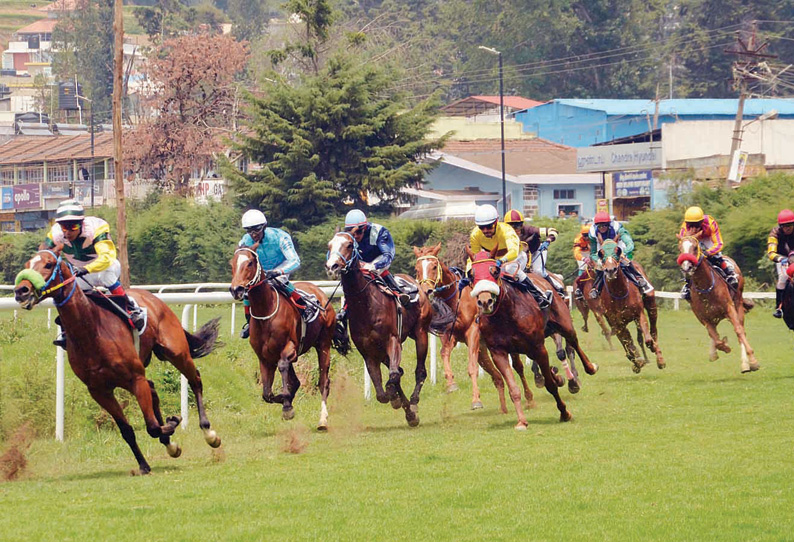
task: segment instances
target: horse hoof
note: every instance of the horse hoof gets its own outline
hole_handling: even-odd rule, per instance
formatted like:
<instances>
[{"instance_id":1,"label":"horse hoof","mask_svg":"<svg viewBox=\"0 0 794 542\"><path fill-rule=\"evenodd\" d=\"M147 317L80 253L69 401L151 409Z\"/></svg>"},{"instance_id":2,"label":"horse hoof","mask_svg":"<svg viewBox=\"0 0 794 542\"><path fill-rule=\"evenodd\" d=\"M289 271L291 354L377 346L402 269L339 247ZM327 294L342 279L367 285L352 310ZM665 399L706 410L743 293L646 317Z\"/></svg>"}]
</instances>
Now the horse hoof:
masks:
<instances>
[{"instance_id":1,"label":"horse hoof","mask_svg":"<svg viewBox=\"0 0 794 542\"><path fill-rule=\"evenodd\" d=\"M575 394L579 392L581 388L579 383L577 379L573 379L568 381L568 387L569 391L571 394Z\"/></svg>"},{"instance_id":2,"label":"horse hoof","mask_svg":"<svg viewBox=\"0 0 794 542\"><path fill-rule=\"evenodd\" d=\"M565 380L563 376L556 373L555 378L558 389L564 386L565 384Z\"/></svg>"},{"instance_id":3,"label":"horse hoof","mask_svg":"<svg viewBox=\"0 0 794 542\"><path fill-rule=\"evenodd\" d=\"M526 431L528 427L528 423L524 422L519 422L514 428L515 430L520 431Z\"/></svg>"},{"instance_id":4,"label":"horse hoof","mask_svg":"<svg viewBox=\"0 0 794 542\"><path fill-rule=\"evenodd\" d=\"M562 422L568 422L572 420L572 414L568 411L566 410L565 412L561 413L560 420Z\"/></svg>"},{"instance_id":5,"label":"horse hoof","mask_svg":"<svg viewBox=\"0 0 794 542\"><path fill-rule=\"evenodd\" d=\"M636 364L632 366L632 371L635 373L640 373L642 365L636 365Z\"/></svg>"},{"instance_id":6,"label":"horse hoof","mask_svg":"<svg viewBox=\"0 0 794 542\"><path fill-rule=\"evenodd\" d=\"M451 383L453 384L448 385L446 389L447 394L448 393L452 393L458 391L459 389L458 385L455 383Z\"/></svg>"},{"instance_id":7,"label":"horse hoof","mask_svg":"<svg viewBox=\"0 0 794 542\"><path fill-rule=\"evenodd\" d=\"M709 361L712 362L717 361L719 357L716 353L713 354L709 356Z\"/></svg>"},{"instance_id":8,"label":"horse hoof","mask_svg":"<svg viewBox=\"0 0 794 542\"><path fill-rule=\"evenodd\" d=\"M392 399L391 399L390 403L392 408L395 410L399 410L402 406L401 398L397 397Z\"/></svg>"},{"instance_id":9,"label":"horse hoof","mask_svg":"<svg viewBox=\"0 0 794 542\"><path fill-rule=\"evenodd\" d=\"M176 416L170 416L166 418L166 423L169 425L173 425L173 427L177 427L181 422L181 418L182 417L174 415Z\"/></svg>"},{"instance_id":10,"label":"horse hoof","mask_svg":"<svg viewBox=\"0 0 794 542\"><path fill-rule=\"evenodd\" d=\"M204 433L204 437L207 444L214 448L218 448L221 444L221 439L217 435L215 431L210 429Z\"/></svg>"},{"instance_id":11,"label":"horse hoof","mask_svg":"<svg viewBox=\"0 0 794 542\"><path fill-rule=\"evenodd\" d=\"M328 429L327 424L318 424L317 429L317 431L324 432L326 432Z\"/></svg>"},{"instance_id":12,"label":"horse hoof","mask_svg":"<svg viewBox=\"0 0 794 542\"><path fill-rule=\"evenodd\" d=\"M595 363L591 363L592 367L592 372L587 373L590 375L594 375L598 372L599 368L599 366Z\"/></svg>"},{"instance_id":13,"label":"horse hoof","mask_svg":"<svg viewBox=\"0 0 794 542\"><path fill-rule=\"evenodd\" d=\"M536 388L544 388L545 386L545 381L544 377L540 374L536 374L534 378Z\"/></svg>"},{"instance_id":14,"label":"horse hoof","mask_svg":"<svg viewBox=\"0 0 794 542\"><path fill-rule=\"evenodd\" d=\"M181 447L177 444L172 442L165 446L170 457L177 458L181 456L182 451Z\"/></svg>"},{"instance_id":15,"label":"horse hoof","mask_svg":"<svg viewBox=\"0 0 794 542\"><path fill-rule=\"evenodd\" d=\"M666 364L664 361L658 362L657 360L657 365L658 369L662 370L666 368Z\"/></svg>"},{"instance_id":16,"label":"horse hoof","mask_svg":"<svg viewBox=\"0 0 794 542\"><path fill-rule=\"evenodd\" d=\"M750 364L749 366L751 371L756 371L760 369L760 363L758 362L750 362Z\"/></svg>"},{"instance_id":17,"label":"horse hoof","mask_svg":"<svg viewBox=\"0 0 794 542\"><path fill-rule=\"evenodd\" d=\"M477 410L485 408L481 401L474 401L471 406L471 410Z\"/></svg>"},{"instance_id":18,"label":"horse hoof","mask_svg":"<svg viewBox=\"0 0 794 542\"><path fill-rule=\"evenodd\" d=\"M292 420L293 419L295 415L294 408L290 407L289 409L284 409L282 412L282 419L286 421Z\"/></svg>"}]
</instances>

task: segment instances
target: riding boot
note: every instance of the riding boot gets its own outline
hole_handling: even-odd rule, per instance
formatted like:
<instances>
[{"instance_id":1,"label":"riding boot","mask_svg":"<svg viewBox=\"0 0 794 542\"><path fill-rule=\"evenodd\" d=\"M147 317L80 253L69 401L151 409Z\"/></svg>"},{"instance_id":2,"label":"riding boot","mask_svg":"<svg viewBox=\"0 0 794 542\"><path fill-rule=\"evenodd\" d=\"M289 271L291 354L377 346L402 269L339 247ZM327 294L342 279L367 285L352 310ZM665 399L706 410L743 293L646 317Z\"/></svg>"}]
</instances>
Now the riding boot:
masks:
<instances>
[{"instance_id":1,"label":"riding boot","mask_svg":"<svg viewBox=\"0 0 794 542\"><path fill-rule=\"evenodd\" d=\"M688 301L692 300L691 299L690 280L686 279L683 287L682 288L680 295L681 299Z\"/></svg>"},{"instance_id":2,"label":"riding boot","mask_svg":"<svg viewBox=\"0 0 794 542\"><path fill-rule=\"evenodd\" d=\"M584 296L582 290L577 286L574 290L573 294L575 299L580 301L584 301Z\"/></svg>"},{"instance_id":3,"label":"riding boot","mask_svg":"<svg viewBox=\"0 0 794 542\"><path fill-rule=\"evenodd\" d=\"M390 289L396 294L399 301L404 307L408 306L410 302L410 298L407 293L402 292L401 288L397 283L395 277L390 273L384 273L380 276L385 282Z\"/></svg>"},{"instance_id":4,"label":"riding boot","mask_svg":"<svg viewBox=\"0 0 794 542\"><path fill-rule=\"evenodd\" d=\"M553 298L553 292L550 290L542 291L532 282L528 276L520 283L525 286L526 286L529 292L535 300L541 309L546 309L551 305Z\"/></svg>"},{"instance_id":5,"label":"riding boot","mask_svg":"<svg viewBox=\"0 0 794 542\"><path fill-rule=\"evenodd\" d=\"M245 319L246 321L239 335L241 339L245 339L249 338L250 334L250 319L251 319L249 307L245 306L244 310L245 312Z\"/></svg>"},{"instance_id":6,"label":"riding boot","mask_svg":"<svg viewBox=\"0 0 794 542\"><path fill-rule=\"evenodd\" d=\"M772 315L776 318L782 318L783 314L782 309L782 302L783 296L785 289L776 289L776 295L775 310Z\"/></svg>"},{"instance_id":7,"label":"riding boot","mask_svg":"<svg viewBox=\"0 0 794 542\"><path fill-rule=\"evenodd\" d=\"M600 296L601 290L603 286L604 280L604 276L603 271L596 271L596 276L593 282L593 286L588 296L592 299L596 299Z\"/></svg>"},{"instance_id":8,"label":"riding boot","mask_svg":"<svg viewBox=\"0 0 794 542\"><path fill-rule=\"evenodd\" d=\"M290 299L293 303L297 309L299 313L304 320L307 318L307 305L303 297L295 289L290 295Z\"/></svg>"},{"instance_id":9,"label":"riding boot","mask_svg":"<svg viewBox=\"0 0 794 542\"><path fill-rule=\"evenodd\" d=\"M564 287L560 285L548 275L544 277L548 281L556 292L564 299L566 299L567 295Z\"/></svg>"},{"instance_id":10,"label":"riding boot","mask_svg":"<svg viewBox=\"0 0 794 542\"><path fill-rule=\"evenodd\" d=\"M136 330L140 333L143 331L146 325L146 315L144 309L140 307L134 299L128 295L126 296L127 302L128 313Z\"/></svg>"},{"instance_id":11,"label":"riding boot","mask_svg":"<svg viewBox=\"0 0 794 542\"><path fill-rule=\"evenodd\" d=\"M347 306L342 306L336 316L336 331L335 335L347 336Z\"/></svg>"},{"instance_id":12,"label":"riding boot","mask_svg":"<svg viewBox=\"0 0 794 542\"><path fill-rule=\"evenodd\" d=\"M736 289L738 286L738 277L737 277L734 265L727 260L720 254L719 254L712 257L712 261L727 275L725 279L728 284Z\"/></svg>"},{"instance_id":13,"label":"riding boot","mask_svg":"<svg viewBox=\"0 0 794 542\"><path fill-rule=\"evenodd\" d=\"M53 344L60 347L65 350L66 346L66 342L67 340L65 332L61 327L61 323L60 316L56 316L54 321L57 326L59 326L60 330L58 337L53 341Z\"/></svg>"},{"instance_id":14,"label":"riding boot","mask_svg":"<svg viewBox=\"0 0 794 542\"><path fill-rule=\"evenodd\" d=\"M648 281L632 266L625 266L624 269L627 275L638 287L641 291L643 295L649 294L654 290Z\"/></svg>"}]
</instances>

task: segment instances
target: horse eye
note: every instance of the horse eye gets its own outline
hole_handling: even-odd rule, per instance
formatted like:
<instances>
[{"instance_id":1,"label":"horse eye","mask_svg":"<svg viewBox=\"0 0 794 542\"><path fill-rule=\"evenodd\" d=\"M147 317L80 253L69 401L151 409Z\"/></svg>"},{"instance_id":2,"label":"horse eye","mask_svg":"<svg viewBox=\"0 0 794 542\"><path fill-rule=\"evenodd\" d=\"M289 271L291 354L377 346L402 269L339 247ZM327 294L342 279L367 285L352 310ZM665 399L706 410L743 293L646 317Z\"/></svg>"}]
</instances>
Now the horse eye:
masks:
<instances>
[{"instance_id":1,"label":"horse eye","mask_svg":"<svg viewBox=\"0 0 794 542\"><path fill-rule=\"evenodd\" d=\"M52 269L54 266L54 262L49 262L45 264L45 268L48 269Z\"/></svg>"}]
</instances>

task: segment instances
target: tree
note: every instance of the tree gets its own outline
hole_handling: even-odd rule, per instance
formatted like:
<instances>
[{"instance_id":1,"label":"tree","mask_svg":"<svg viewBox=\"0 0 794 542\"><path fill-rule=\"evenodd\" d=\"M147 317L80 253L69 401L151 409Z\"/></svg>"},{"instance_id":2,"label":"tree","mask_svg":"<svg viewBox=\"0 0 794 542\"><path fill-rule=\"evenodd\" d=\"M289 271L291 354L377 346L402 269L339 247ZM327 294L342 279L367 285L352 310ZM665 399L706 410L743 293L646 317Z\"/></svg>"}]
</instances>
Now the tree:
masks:
<instances>
[{"instance_id":1,"label":"tree","mask_svg":"<svg viewBox=\"0 0 794 542\"><path fill-rule=\"evenodd\" d=\"M205 34L186 36L166 41L151 56L147 66L147 74L154 92L149 99L155 114L140 124L126 139L125 161L146 178L166 181L180 192L184 188L194 168L209 161L214 154L222 149L222 136L234 130L237 113L235 76L243 70L248 57L247 44L235 41L231 36Z\"/></svg>"},{"instance_id":2,"label":"tree","mask_svg":"<svg viewBox=\"0 0 794 542\"><path fill-rule=\"evenodd\" d=\"M95 122L99 123L108 120L111 115L111 99L113 88L113 0L102 0L94 1L82 0L81 7L63 15L53 31L53 73L61 80L72 81L76 78L81 86L83 94L91 100Z\"/></svg>"},{"instance_id":3,"label":"tree","mask_svg":"<svg viewBox=\"0 0 794 542\"><path fill-rule=\"evenodd\" d=\"M228 172L243 205L264 207L277 220L292 228L317 223L332 208L342 209L345 203L368 207L374 195L386 204L398 197L401 188L418 184L431 165L420 161L424 155L442 146L444 139L425 139L437 114L438 101L435 96L410 109L401 98L390 91L392 79L390 74L371 65L357 66L350 58L339 56L330 60L318 76L306 76L299 87L282 82L273 84L265 97L249 96L251 117L249 124L252 134L243 137L238 149L251 161L261 165L261 169L248 173L232 170Z\"/></svg>"}]
</instances>

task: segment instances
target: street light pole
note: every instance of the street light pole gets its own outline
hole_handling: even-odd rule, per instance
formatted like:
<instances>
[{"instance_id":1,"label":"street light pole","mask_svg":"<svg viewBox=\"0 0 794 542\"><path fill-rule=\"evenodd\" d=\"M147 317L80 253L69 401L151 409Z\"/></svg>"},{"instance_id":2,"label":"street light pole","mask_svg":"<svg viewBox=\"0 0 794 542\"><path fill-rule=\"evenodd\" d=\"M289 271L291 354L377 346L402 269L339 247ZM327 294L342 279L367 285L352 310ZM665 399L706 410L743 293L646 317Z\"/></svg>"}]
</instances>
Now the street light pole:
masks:
<instances>
[{"instance_id":1,"label":"street light pole","mask_svg":"<svg viewBox=\"0 0 794 542\"><path fill-rule=\"evenodd\" d=\"M503 61L501 52L493 48L482 46L478 48L498 56L499 78L500 115L501 141L501 169L502 191L502 211L503 215L507 215L506 186L505 149L504 116L503 72Z\"/></svg>"}]
</instances>

